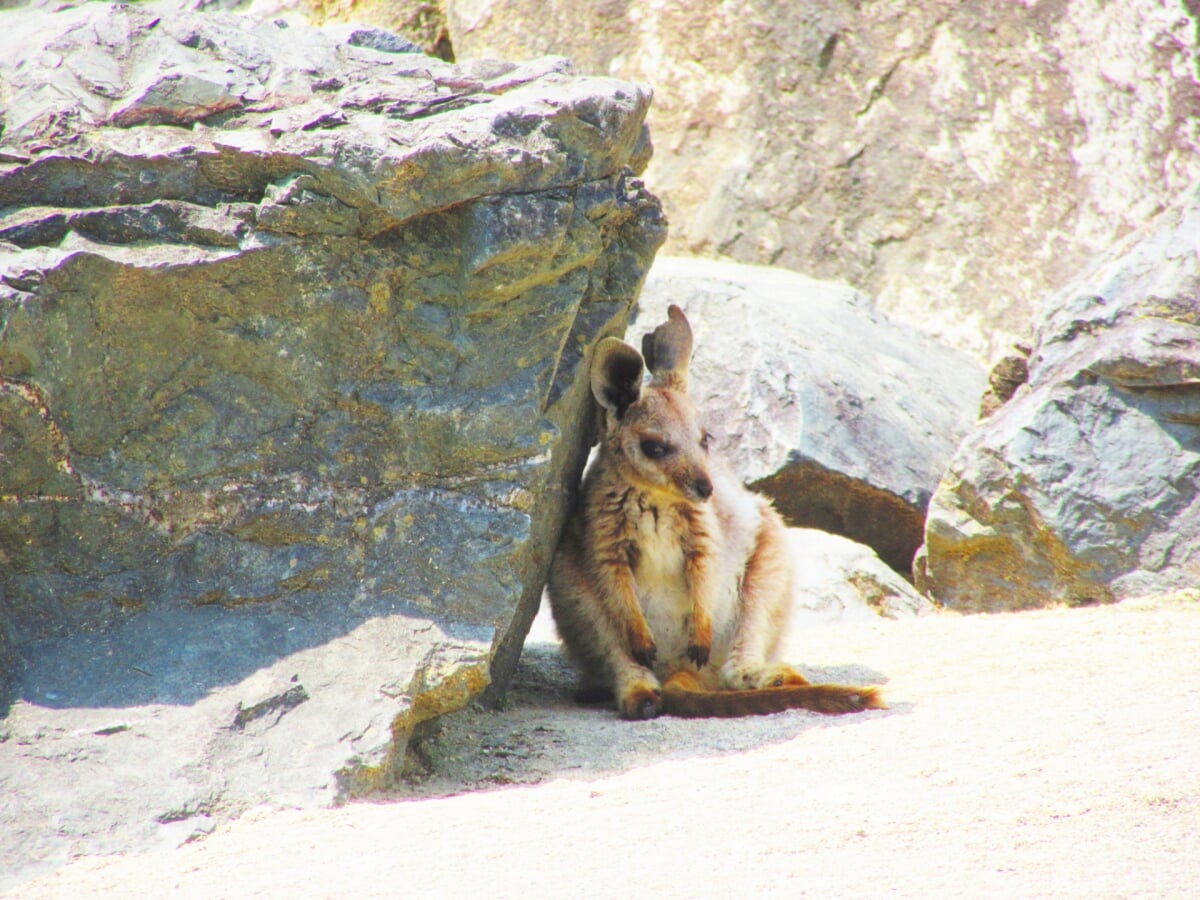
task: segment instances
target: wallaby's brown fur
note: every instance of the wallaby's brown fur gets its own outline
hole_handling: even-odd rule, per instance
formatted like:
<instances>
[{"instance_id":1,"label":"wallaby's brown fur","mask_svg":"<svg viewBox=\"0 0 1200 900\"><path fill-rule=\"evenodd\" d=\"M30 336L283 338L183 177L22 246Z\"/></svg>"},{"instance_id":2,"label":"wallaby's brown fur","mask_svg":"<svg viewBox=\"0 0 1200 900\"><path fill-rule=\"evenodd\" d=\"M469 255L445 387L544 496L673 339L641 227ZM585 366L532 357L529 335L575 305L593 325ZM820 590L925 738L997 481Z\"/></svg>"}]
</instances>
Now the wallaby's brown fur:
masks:
<instances>
[{"instance_id":1,"label":"wallaby's brown fur","mask_svg":"<svg viewBox=\"0 0 1200 900\"><path fill-rule=\"evenodd\" d=\"M800 708L835 714L885 707L875 688L811 684L793 668L774 659L792 607L793 566L784 523L766 499L749 491L709 453L709 435L688 396L688 369L692 348L692 331L681 309L671 306L668 321L643 338L642 352L612 337L596 345L590 371L592 393L602 408L603 430L600 448L583 481L578 508L570 518L552 564L548 593L556 626L584 680L582 694L614 693L622 716L645 719L663 713L691 717L754 715ZM653 379L643 386L643 372L648 368Z\"/></svg>"}]
</instances>

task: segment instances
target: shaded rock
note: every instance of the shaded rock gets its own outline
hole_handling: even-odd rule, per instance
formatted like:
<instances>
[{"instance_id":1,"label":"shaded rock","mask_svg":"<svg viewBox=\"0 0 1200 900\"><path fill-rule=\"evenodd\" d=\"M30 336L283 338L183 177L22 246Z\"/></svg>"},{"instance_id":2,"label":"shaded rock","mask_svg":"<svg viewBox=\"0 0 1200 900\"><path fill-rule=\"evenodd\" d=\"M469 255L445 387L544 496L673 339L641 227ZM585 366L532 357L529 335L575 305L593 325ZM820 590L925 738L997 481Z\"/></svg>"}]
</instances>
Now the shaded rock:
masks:
<instances>
[{"instance_id":1,"label":"shaded rock","mask_svg":"<svg viewBox=\"0 0 1200 900\"><path fill-rule=\"evenodd\" d=\"M369 22L387 29L384 33L410 43L429 55L452 62L456 59L447 20L446 4L440 0L419 0L415 2L387 0L257 0L241 0L240 8L253 14L265 17L285 16L292 19L322 23L345 21L358 23Z\"/></svg>"},{"instance_id":2,"label":"shaded rock","mask_svg":"<svg viewBox=\"0 0 1200 900\"><path fill-rule=\"evenodd\" d=\"M848 287L814 280L782 270L680 258L659 258L648 277L630 335L664 319L666 307L673 302L683 307L696 330L693 391L725 456L753 488L771 496L789 524L838 533L872 547L894 569L907 575L922 538L925 509L952 451L972 423L985 375L976 361L882 315L864 295Z\"/></svg>"},{"instance_id":3,"label":"shaded rock","mask_svg":"<svg viewBox=\"0 0 1200 900\"><path fill-rule=\"evenodd\" d=\"M980 407L980 417L988 416L1013 397L1018 389L1028 381L1029 374L1028 361L1032 349L1025 345L1018 345L1007 355L1001 358L993 367L988 377L988 389L982 397Z\"/></svg>"},{"instance_id":4,"label":"shaded rock","mask_svg":"<svg viewBox=\"0 0 1200 900\"><path fill-rule=\"evenodd\" d=\"M621 331L665 228L657 201L629 176L627 164L645 151L646 89L619 81L576 77L562 59L456 67L383 41L219 13L189 14L151 5L85 6L8 12L0 39L0 97L4 110L0 172L0 640L11 695L0 760L6 795L0 870L187 835L255 803L328 803L373 791L395 778L407 737L420 722L504 689L533 616L569 493L582 467L591 424L583 353L599 335Z\"/></svg>"},{"instance_id":5,"label":"shaded rock","mask_svg":"<svg viewBox=\"0 0 1200 900\"><path fill-rule=\"evenodd\" d=\"M789 530L796 565L796 624L802 627L815 622L848 621L879 617L897 619L926 614L934 610L933 603L884 562L867 546L837 535L815 529L793 528Z\"/></svg>"},{"instance_id":6,"label":"shaded rock","mask_svg":"<svg viewBox=\"0 0 1200 900\"><path fill-rule=\"evenodd\" d=\"M1197 7L1189 0L1130 0L1116 5L1074 0L1047 3L929 0L900 7L835 0L807 3L622 0L409 0L287 0L290 6L385 23L433 6L444 19L458 59L565 54L584 71L645 81L656 89L650 123L659 149L645 177L668 208L671 253L720 254L743 262L776 265L859 286L887 313L991 362L1016 340L1030 340L1040 299L1067 282L1088 260L1170 203L1200 174L1200 78L1197 73Z\"/></svg>"},{"instance_id":7,"label":"shaded rock","mask_svg":"<svg viewBox=\"0 0 1200 900\"><path fill-rule=\"evenodd\" d=\"M922 583L945 605L968 610L1023 608L1057 603L1086 604L1195 586L1200 575L1200 507L1195 494L1200 468L1200 190L1193 190L1184 200L1102 258L1046 303L1046 314L1030 364L1029 383L963 441L930 505Z\"/></svg>"},{"instance_id":8,"label":"shaded rock","mask_svg":"<svg viewBox=\"0 0 1200 900\"><path fill-rule=\"evenodd\" d=\"M412 41L399 35L381 28L351 26L345 39L347 44L354 46L365 47L383 52L394 53L422 53L422 48Z\"/></svg>"}]
</instances>

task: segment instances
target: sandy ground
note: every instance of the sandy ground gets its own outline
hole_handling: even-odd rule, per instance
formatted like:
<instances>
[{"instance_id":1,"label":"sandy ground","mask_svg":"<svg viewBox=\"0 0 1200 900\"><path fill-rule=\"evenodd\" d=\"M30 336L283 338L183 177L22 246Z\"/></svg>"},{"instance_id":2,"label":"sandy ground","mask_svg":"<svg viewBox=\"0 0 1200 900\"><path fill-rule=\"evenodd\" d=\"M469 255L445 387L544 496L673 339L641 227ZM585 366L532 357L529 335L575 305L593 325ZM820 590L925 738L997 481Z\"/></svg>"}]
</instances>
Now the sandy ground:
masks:
<instances>
[{"instance_id":1,"label":"sandy ground","mask_svg":"<svg viewBox=\"0 0 1200 900\"><path fill-rule=\"evenodd\" d=\"M1200 893L1200 603L1195 591L1186 596L1129 602L1114 607L970 617L941 614L911 620L843 623L806 630L803 657L812 676L884 683L891 709L839 719L796 711L754 720L621 722L608 710L575 707L569 699L570 677L543 628L534 632L506 709L460 715L428 746L435 771L397 802L356 804L322 811L254 811L199 843L137 855L77 859L57 873L17 887L4 896L27 898L126 897L667 897L1186 897Z\"/></svg>"}]
</instances>

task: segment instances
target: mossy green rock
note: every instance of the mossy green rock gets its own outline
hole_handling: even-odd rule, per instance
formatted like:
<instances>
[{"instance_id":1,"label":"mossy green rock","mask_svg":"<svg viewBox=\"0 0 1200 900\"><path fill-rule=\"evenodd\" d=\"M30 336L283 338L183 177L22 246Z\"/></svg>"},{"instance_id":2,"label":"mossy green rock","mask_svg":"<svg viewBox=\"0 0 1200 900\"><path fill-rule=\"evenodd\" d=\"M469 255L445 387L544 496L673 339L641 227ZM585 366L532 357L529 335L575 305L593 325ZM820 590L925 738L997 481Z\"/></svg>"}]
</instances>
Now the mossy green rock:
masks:
<instances>
[{"instance_id":1,"label":"mossy green rock","mask_svg":"<svg viewBox=\"0 0 1200 900\"><path fill-rule=\"evenodd\" d=\"M0 617L6 639L12 720L36 731L35 706L52 718L109 709L217 710L213 732L236 721L239 742L252 733L245 710L268 709L277 735L286 721L303 724L269 764L286 797L333 798L385 784L416 722L503 687L535 610L569 491L584 462L590 426L583 358L597 336L622 330L665 229L659 205L632 176L649 151L643 123L650 92L634 84L574 76L562 59L455 67L419 54L375 51L358 31L288 27L223 13L191 14L95 4L49 12L10 12L0 77L5 119L0 137ZM228 774L229 806L279 791L246 787ZM233 767L254 754L209 748L204 765Z\"/></svg>"}]
</instances>

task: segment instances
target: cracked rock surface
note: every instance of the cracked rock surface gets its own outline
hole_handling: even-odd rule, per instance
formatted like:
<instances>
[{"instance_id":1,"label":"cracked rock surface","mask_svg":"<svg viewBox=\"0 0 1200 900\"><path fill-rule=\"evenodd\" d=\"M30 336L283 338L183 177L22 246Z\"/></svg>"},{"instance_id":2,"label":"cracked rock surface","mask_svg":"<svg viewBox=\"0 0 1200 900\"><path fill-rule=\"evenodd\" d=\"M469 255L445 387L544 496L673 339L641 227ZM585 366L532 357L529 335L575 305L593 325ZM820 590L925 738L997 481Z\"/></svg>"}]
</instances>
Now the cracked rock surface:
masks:
<instances>
[{"instance_id":1,"label":"cracked rock surface","mask_svg":"<svg viewBox=\"0 0 1200 900\"><path fill-rule=\"evenodd\" d=\"M324 805L389 784L414 725L506 683L535 610L568 493L583 463L589 424L583 349L601 334L620 333L666 227L658 204L631 175L645 164L647 89L611 79L576 77L563 59L450 66L377 29L316 28L145 5L87 4L6 12L0 47L0 664L6 689L0 744L2 873L61 863L68 855L184 839L253 804Z\"/></svg>"}]
</instances>

